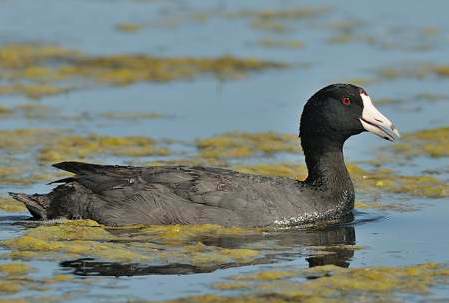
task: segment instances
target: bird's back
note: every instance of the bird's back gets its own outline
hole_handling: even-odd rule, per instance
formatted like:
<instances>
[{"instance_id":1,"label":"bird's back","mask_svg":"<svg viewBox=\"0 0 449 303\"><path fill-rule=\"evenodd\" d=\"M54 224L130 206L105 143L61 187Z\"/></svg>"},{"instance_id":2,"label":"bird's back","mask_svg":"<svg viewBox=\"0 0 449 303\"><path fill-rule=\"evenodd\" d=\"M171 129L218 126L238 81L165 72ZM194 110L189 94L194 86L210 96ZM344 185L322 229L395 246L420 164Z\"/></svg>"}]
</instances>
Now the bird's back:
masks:
<instances>
[{"instance_id":1,"label":"bird's back","mask_svg":"<svg viewBox=\"0 0 449 303\"><path fill-rule=\"evenodd\" d=\"M63 183L46 195L21 196L21 201L28 198L28 204L39 202L43 209L38 215L47 219L65 217L74 219L87 218L109 225L142 224L203 224L210 223L228 226L266 226L284 218L314 211L308 202L308 192L300 182L292 179L280 177L270 177L241 173L226 169L207 167L168 166L141 167L98 165L76 162L62 162L53 166L71 172L76 175L54 182Z\"/></svg>"}]
</instances>

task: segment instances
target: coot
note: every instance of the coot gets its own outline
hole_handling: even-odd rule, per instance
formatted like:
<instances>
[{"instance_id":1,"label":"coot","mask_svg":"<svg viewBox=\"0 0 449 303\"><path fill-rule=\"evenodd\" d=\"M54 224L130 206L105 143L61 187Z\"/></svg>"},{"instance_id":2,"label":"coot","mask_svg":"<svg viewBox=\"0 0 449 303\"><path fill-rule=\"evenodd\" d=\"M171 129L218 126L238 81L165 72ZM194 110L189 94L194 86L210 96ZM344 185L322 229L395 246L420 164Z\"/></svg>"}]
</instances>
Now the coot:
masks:
<instances>
[{"instance_id":1,"label":"coot","mask_svg":"<svg viewBox=\"0 0 449 303\"><path fill-rule=\"evenodd\" d=\"M309 176L303 181L282 177L263 176L241 173L227 169L197 166L179 166L143 167L99 165L77 162L63 162L53 166L75 174L71 177L56 181L59 185L49 193L30 195L10 192L12 197L24 203L34 218L43 220L60 218L77 219L91 219L106 225L149 224L217 224L227 226L259 227L277 225L297 225L312 224L322 221L337 221L351 213L354 206L354 188L344 162L343 151L344 142L350 137L365 131L371 132L389 141L399 138L399 133L394 124L377 110L364 89L350 84L334 84L321 89L310 98L304 107L300 123L300 137Z\"/></svg>"}]
</instances>

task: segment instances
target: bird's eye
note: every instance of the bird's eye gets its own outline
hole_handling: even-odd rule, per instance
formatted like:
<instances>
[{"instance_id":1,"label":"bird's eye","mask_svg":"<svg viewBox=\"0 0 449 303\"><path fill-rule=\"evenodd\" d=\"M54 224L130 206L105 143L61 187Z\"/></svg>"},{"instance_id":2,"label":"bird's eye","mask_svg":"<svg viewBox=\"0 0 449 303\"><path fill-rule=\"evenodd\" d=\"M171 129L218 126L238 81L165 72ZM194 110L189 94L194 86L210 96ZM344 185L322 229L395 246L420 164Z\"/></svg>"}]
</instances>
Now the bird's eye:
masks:
<instances>
[{"instance_id":1,"label":"bird's eye","mask_svg":"<svg viewBox=\"0 0 449 303\"><path fill-rule=\"evenodd\" d=\"M348 97L344 97L342 100L342 104L348 106L351 104L351 99Z\"/></svg>"}]
</instances>

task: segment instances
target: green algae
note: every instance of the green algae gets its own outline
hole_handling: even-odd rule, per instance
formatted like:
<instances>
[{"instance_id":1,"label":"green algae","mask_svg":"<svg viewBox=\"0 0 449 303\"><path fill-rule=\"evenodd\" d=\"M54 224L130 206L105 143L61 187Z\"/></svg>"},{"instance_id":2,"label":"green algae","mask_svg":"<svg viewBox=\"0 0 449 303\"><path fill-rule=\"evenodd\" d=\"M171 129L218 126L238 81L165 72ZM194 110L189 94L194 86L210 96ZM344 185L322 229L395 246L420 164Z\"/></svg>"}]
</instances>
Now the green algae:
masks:
<instances>
[{"instance_id":1,"label":"green algae","mask_svg":"<svg viewBox=\"0 0 449 303\"><path fill-rule=\"evenodd\" d=\"M126 22L121 22L123 23L118 23L115 27L117 31L123 32L126 33L134 33L139 31L143 29L144 27L144 25L142 24Z\"/></svg>"},{"instance_id":2,"label":"green algae","mask_svg":"<svg viewBox=\"0 0 449 303\"><path fill-rule=\"evenodd\" d=\"M169 155L171 151L166 147L159 147L154 139L146 137L141 137L137 136L131 137L119 137L94 135L86 136L71 135L67 136L63 136L56 140L44 146L40 151L39 160L43 162L56 162L71 159L85 159L97 154L109 154L117 156L129 156L133 157L152 156L156 155L160 156Z\"/></svg>"},{"instance_id":3,"label":"green algae","mask_svg":"<svg viewBox=\"0 0 449 303\"><path fill-rule=\"evenodd\" d=\"M440 43L441 39L439 31L435 29L426 28L396 27L389 26L381 33L372 34L367 31L366 23L360 20L348 18L348 19L334 21L329 24L329 28L332 32L331 36L326 41L331 44L364 44L368 46L384 50L396 50L414 52L421 52L428 51L434 48Z\"/></svg>"},{"instance_id":4,"label":"green algae","mask_svg":"<svg viewBox=\"0 0 449 303\"><path fill-rule=\"evenodd\" d=\"M385 211L406 212L410 212L418 210L419 209L415 206L410 205L405 203L399 203L401 202L396 203L392 202L384 203L377 201L356 201L354 207L357 209L373 209Z\"/></svg>"},{"instance_id":5,"label":"green algae","mask_svg":"<svg viewBox=\"0 0 449 303\"><path fill-rule=\"evenodd\" d=\"M21 212L26 211L26 207L23 204L23 203L17 201L11 198L1 197L0 198L0 210L8 212ZM2 179L1 177L0 180Z\"/></svg>"},{"instance_id":6,"label":"green algae","mask_svg":"<svg viewBox=\"0 0 449 303\"><path fill-rule=\"evenodd\" d=\"M280 21L270 19L266 19L256 18L251 21L251 26L253 29L272 32L275 33L284 33L290 31L292 29L285 24Z\"/></svg>"},{"instance_id":7,"label":"green algae","mask_svg":"<svg viewBox=\"0 0 449 303\"><path fill-rule=\"evenodd\" d=\"M220 78L237 78L245 75L246 72L260 70L287 67L283 64L253 59L240 59L230 56L225 56L218 58L169 58L155 57L144 55L115 55L107 57L98 57L88 58L81 60L75 65L64 69L63 73L68 76L83 76L92 77L100 83L105 83L113 85L126 85L142 81L156 81L165 82L180 79L190 79L200 74L210 73L215 75Z\"/></svg>"},{"instance_id":8,"label":"green algae","mask_svg":"<svg viewBox=\"0 0 449 303\"><path fill-rule=\"evenodd\" d=\"M286 134L280 134L272 132L253 133L237 132L233 132L229 133L225 133L214 137L196 140L196 145L200 153L200 157L207 158L213 158L217 159L224 158L242 158L260 155L269 156L278 153L295 153L299 151L299 140L296 135Z\"/></svg>"},{"instance_id":9,"label":"green algae","mask_svg":"<svg viewBox=\"0 0 449 303\"><path fill-rule=\"evenodd\" d=\"M3 275L10 275L8 276L15 275L21 275L29 273L31 271L31 267L29 265L22 263L8 263L6 264L0 264L0 273Z\"/></svg>"},{"instance_id":10,"label":"green algae","mask_svg":"<svg viewBox=\"0 0 449 303\"><path fill-rule=\"evenodd\" d=\"M11 115L14 112L9 108L4 106L0 106L0 117Z\"/></svg>"},{"instance_id":11,"label":"green algae","mask_svg":"<svg viewBox=\"0 0 449 303\"><path fill-rule=\"evenodd\" d=\"M290 278L298 275L297 274L297 273L293 271L278 271L272 270L274 271L263 271L252 274L241 275L233 277L233 279L241 281L247 280L254 281L269 281L280 280Z\"/></svg>"},{"instance_id":12,"label":"green algae","mask_svg":"<svg viewBox=\"0 0 449 303\"><path fill-rule=\"evenodd\" d=\"M34 99L40 99L44 97L61 94L67 92L71 89L67 87L66 88L54 86L46 84L41 84L37 85L31 84L14 84L10 85L0 85L0 95L23 95L29 98Z\"/></svg>"},{"instance_id":13,"label":"green algae","mask_svg":"<svg viewBox=\"0 0 449 303\"><path fill-rule=\"evenodd\" d=\"M228 14L229 17L249 17L261 19L274 20L291 20L295 21L310 18L315 18L323 15L327 13L331 10L329 7L307 6L301 7L295 7L287 9L278 9L256 10L244 10L239 12L233 13Z\"/></svg>"},{"instance_id":14,"label":"green algae","mask_svg":"<svg viewBox=\"0 0 449 303\"><path fill-rule=\"evenodd\" d=\"M388 80L412 78L413 79L421 79L432 76L445 79L449 77L449 65L441 65L429 63L414 63L413 65L407 64L400 65L396 66L390 66L382 68L377 70L377 74L380 79Z\"/></svg>"},{"instance_id":15,"label":"green algae","mask_svg":"<svg viewBox=\"0 0 449 303\"><path fill-rule=\"evenodd\" d=\"M396 193L402 193L410 195L432 198L439 198L449 196L449 185L446 183L432 176L425 175L419 176L410 176L396 175L393 170L380 168L370 172L356 165L348 165L348 169L357 188L369 190L378 190Z\"/></svg>"},{"instance_id":16,"label":"green algae","mask_svg":"<svg viewBox=\"0 0 449 303\"><path fill-rule=\"evenodd\" d=\"M215 283L212 287L219 290L241 290L249 287L250 286L246 283L240 282L218 282L220 283Z\"/></svg>"},{"instance_id":17,"label":"green algae","mask_svg":"<svg viewBox=\"0 0 449 303\"><path fill-rule=\"evenodd\" d=\"M48 182L57 178L67 177L67 174L63 172L56 173L48 171L46 168L40 168L39 170L21 165L20 166L6 167L0 167L0 183L4 185L17 185L22 186L29 185L37 183ZM1 198L0 201L5 202L5 207L7 208L11 207L11 211L13 211L13 204L8 203L8 201L3 201ZM16 160L11 160L14 162L10 165L14 165ZM0 209L4 209L0 205Z\"/></svg>"},{"instance_id":18,"label":"green algae","mask_svg":"<svg viewBox=\"0 0 449 303\"><path fill-rule=\"evenodd\" d=\"M307 170L304 165L300 165L284 163L280 163L278 164L258 164L249 166L239 165L234 167L234 169L240 172L245 173L265 175L270 176L274 176L291 177L300 180L304 180L307 176Z\"/></svg>"},{"instance_id":19,"label":"green algae","mask_svg":"<svg viewBox=\"0 0 449 303\"><path fill-rule=\"evenodd\" d=\"M42 225L28 230L21 236L14 239L2 241L1 244L11 250L9 254L10 258L22 260L47 260L90 257L109 262L128 262L148 264L170 264L179 263L208 268L225 264L250 264L261 256L261 251L242 247L227 248L203 243L202 239L252 235L261 232L253 229L227 228L216 225L185 225L163 226L145 226L137 225L113 228L100 225L94 221L86 220L80 220L72 221L64 220L57 223Z\"/></svg>"},{"instance_id":20,"label":"green algae","mask_svg":"<svg viewBox=\"0 0 449 303\"><path fill-rule=\"evenodd\" d=\"M219 302L228 303L251 302L274 302L279 303L288 302L391 302L400 298L401 294L412 294L424 298L433 291L431 287L448 284L449 271L446 266L432 263L428 263L405 267L380 267L358 268L351 269L328 265L305 269L266 272L268 277L273 276L279 276L287 278L278 280L268 279L259 279L264 276L264 271L256 274L243 274L235 276L231 279L243 279L253 283L243 285L241 296L204 295L165 301L173 303L178 302ZM232 286L221 290L235 290Z\"/></svg>"},{"instance_id":21,"label":"green algae","mask_svg":"<svg viewBox=\"0 0 449 303\"><path fill-rule=\"evenodd\" d=\"M415 98L421 101L431 101L429 102L436 101L445 100L449 100L449 95L445 94L441 94L429 92L424 92L416 95Z\"/></svg>"},{"instance_id":22,"label":"green algae","mask_svg":"<svg viewBox=\"0 0 449 303\"><path fill-rule=\"evenodd\" d=\"M16 293L20 291L23 287L24 281L23 281L27 274L33 270L29 265L22 263L7 263L5 264L0 264L0 293Z\"/></svg>"},{"instance_id":23,"label":"green algae","mask_svg":"<svg viewBox=\"0 0 449 303\"><path fill-rule=\"evenodd\" d=\"M200 225L172 225L166 226L162 225L148 226L142 226L139 231L138 235L146 237L157 237L162 239L166 243L173 243L188 242L202 236L207 235L208 237L219 236L238 236L249 235L260 232L258 229L252 229L236 227L225 227L213 224L204 224ZM136 234L135 237L139 237Z\"/></svg>"},{"instance_id":24,"label":"green algae","mask_svg":"<svg viewBox=\"0 0 449 303\"><path fill-rule=\"evenodd\" d=\"M435 158L449 157L449 127L443 127L439 128L428 129L407 134L404 135L401 141L401 143L394 147L395 152L408 157L421 156L419 155L429 156Z\"/></svg>"},{"instance_id":25,"label":"green algae","mask_svg":"<svg viewBox=\"0 0 449 303\"><path fill-rule=\"evenodd\" d=\"M432 198L440 198L449 196L449 184L429 175L415 176L409 176L399 175L389 169L383 169L367 170L355 164L349 164L347 167L353 181L357 190L363 191L369 193L376 191L383 191L395 193L400 193L417 196ZM281 176L293 178L300 180L304 180L307 176L307 172L304 166L285 163L279 163L275 164L241 165L234 167L239 171L249 173L267 175Z\"/></svg>"},{"instance_id":26,"label":"green algae","mask_svg":"<svg viewBox=\"0 0 449 303\"><path fill-rule=\"evenodd\" d=\"M14 259L51 259L66 255L73 257L90 256L121 261L124 262L148 260L150 258L127 249L125 245L107 242L116 238L95 222L87 220L80 220L78 221L68 221L61 224L47 226L47 225L40 226L29 230L23 235L14 239L2 241L2 244L12 250L10 257Z\"/></svg>"},{"instance_id":27,"label":"green algae","mask_svg":"<svg viewBox=\"0 0 449 303\"><path fill-rule=\"evenodd\" d=\"M394 98L379 98L381 99L376 99L375 103L380 106L387 105L394 105L402 103L403 101L402 99Z\"/></svg>"},{"instance_id":28,"label":"green algae","mask_svg":"<svg viewBox=\"0 0 449 303\"><path fill-rule=\"evenodd\" d=\"M275 48L294 49L299 49L304 47L304 43L302 41L298 40L290 40L267 38L265 38L260 40L256 43L261 46L265 48Z\"/></svg>"},{"instance_id":29,"label":"green algae","mask_svg":"<svg viewBox=\"0 0 449 303\"><path fill-rule=\"evenodd\" d=\"M166 118L169 116L164 114L153 112L106 112L101 114L101 116L102 116L109 119L120 120L150 120Z\"/></svg>"},{"instance_id":30,"label":"green algae","mask_svg":"<svg viewBox=\"0 0 449 303\"><path fill-rule=\"evenodd\" d=\"M250 25L252 29L279 34L290 32L293 30L292 22L295 22L314 19L324 15L331 10L329 7L309 6L305 6L301 7L295 7L288 9L278 9L256 10L241 10L243 11L225 13L223 17L230 18L250 18Z\"/></svg>"},{"instance_id":31,"label":"green algae","mask_svg":"<svg viewBox=\"0 0 449 303\"><path fill-rule=\"evenodd\" d=\"M65 283L69 282L73 285L80 284L78 285L86 284L81 280L75 281L71 275L62 274L58 274L50 276L36 276L29 274L37 270L26 263L14 262L12 263L8 263L0 264L0 294L2 298L0 302L26 302L30 297L19 298L24 292L31 291L45 292L51 290L51 288L59 288L63 287ZM33 297L32 302L59 302L62 300L56 300L55 298L45 297Z\"/></svg>"},{"instance_id":32,"label":"green algae","mask_svg":"<svg viewBox=\"0 0 449 303\"><path fill-rule=\"evenodd\" d=\"M250 58L242 59L227 55L218 58L168 57L159 57L143 54L124 54L105 56L94 56L57 46L56 45L25 44L12 44L0 46L0 79L7 80L9 84L0 86L0 95L15 94L21 94L36 99L69 91L93 85L91 79L98 85L128 85L138 82L147 81L166 82L176 80L187 80L205 74L212 74L219 78L238 78L245 76L247 72L284 68L288 66L286 64ZM86 80L90 85L82 83Z\"/></svg>"},{"instance_id":33,"label":"green algae","mask_svg":"<svg viewBox=\"0 0 449 303\"><path fill-rule=\"evenodd\" d=\"M4 130L0 130L0 150L13 153L20 152L25 152L37 146L43 142L51 141L54 136L58 134L58 132L53 130L45 129L39 129L24 129Z\"/></svg>"}]
</instances>

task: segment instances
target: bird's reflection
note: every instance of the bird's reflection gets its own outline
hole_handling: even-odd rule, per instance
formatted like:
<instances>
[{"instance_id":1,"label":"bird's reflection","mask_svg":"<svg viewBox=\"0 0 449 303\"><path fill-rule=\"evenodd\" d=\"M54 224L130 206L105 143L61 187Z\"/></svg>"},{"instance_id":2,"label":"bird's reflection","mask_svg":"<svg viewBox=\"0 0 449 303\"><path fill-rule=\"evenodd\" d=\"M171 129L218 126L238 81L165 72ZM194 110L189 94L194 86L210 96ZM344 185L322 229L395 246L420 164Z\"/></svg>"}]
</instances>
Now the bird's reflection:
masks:
<instances>
[{"instance_id":1,"label":"bird's reflection","mask_svg":"<svg viewBox=\"0 0 449 303\"><path fill-rule=\"evenodd\" d=\"M241 264L237 262L219 264L203 265L199 266L190 264L175 263L164 265L147 265L135 263L128 264L109 262L103 262L90 258L65 261L59 264L65 268L72 268L75 275L90 276L122 276L163 275L182 275L200 273L208 273L220 269L261 264L268 264L288 260L293 260L304 256L310 267L331 264L343 267L348 267L354 254L355 234L354 224L328 226L317 229L298 230L298 229L278 231L261 235L248 236L204 237L199 239L204 245L231 248L248 247L248 245L267 242L276 243L274 248L270 248L266 254L250 263Z\"/></svg>"}]
</instances>

